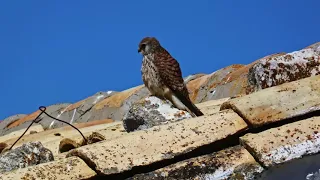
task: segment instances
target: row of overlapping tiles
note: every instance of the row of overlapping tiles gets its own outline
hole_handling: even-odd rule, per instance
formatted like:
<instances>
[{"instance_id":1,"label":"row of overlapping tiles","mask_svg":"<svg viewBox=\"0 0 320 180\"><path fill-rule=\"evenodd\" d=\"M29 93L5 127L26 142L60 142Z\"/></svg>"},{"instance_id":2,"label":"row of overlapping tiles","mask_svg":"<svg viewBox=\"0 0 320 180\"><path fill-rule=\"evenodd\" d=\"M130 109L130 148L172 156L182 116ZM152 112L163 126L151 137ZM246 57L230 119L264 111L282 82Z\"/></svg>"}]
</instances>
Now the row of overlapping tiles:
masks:
<instances>
[{"instance_id":1,"label":"row of overlapping tiles","mask_svg":"<svg viewBox=\"0 0 320 180\"><path fill-rule=\"evenodd\" d=\"M247 133L240 137L241 145L230 147L215 153L185 160L146 174L134 175L136 179L149 177L156 178L172 177L177 176L183 179L184 173L178 173L192 167L196 166L202 170L200 174L194 173L194 177L206 175L214 177L223 175L225 176L234 175L236 170L250 166L246 171L241 171L242 175L250 177L254 173L263 171L263 167L268 167L310 154L320 152L320 118L309 115L320 109L319 99L320 95L320 76L314 76L269 88L241 97L230 99L229 98L205 102L196 105L205 112L205 116L187 119L174 123L154 127L146 130L127 133L123 130L121 122L113 123L81 128L82 132L87 136L96 131L103 136L105 140L77 148L65 153L59 153L59 145L62 139L67 137L77 142L81 141L81 136L74 130L63 128L50 130L24 136L16 146L29 141L39 141L53 152L55 156L55 161L2 174L1 179L39 178L41 176L47 179L53 178L60 179L84 179L96 176L97 174L110 175L128 171L135 167L144 166L185 154L193 150L206 145L213 144L218 141L223 142L228 137L252 129L283 121L295 117L299 117L301 121L289 122L281 126L265 130L258 133ZM12 144L16 138L9 139L3 136L0 141L8 145ZM216 167L214 172L210 166Z\"/></svg>"},{"instance_id":2,"label":"row of overlapping tiles","mask_svg":"<svg viewBox=\"0 0 320 180\"><path fill-rule=\"evenodd\" d=\"M289 82L314 75L319 73L319 53L320 43L316 43L303 49L289 53L279 53L266 56L248 65L232 65L221 69L210 74L199 74L191 75L185 78L185 82L188 88L190 97L193 102L198 103L214 99L218 99L251 93L252 91L267 87L276 86L285 82ZM147 97L150 93L144 85L140 85L121 92L108 91L106 92L99 92L91 96L76 103L61 103L48 106L46 112L53 116L75 124L80 123L94 121L99 122L104 119L121 120L123 116L128 110L130 105L140 99ZM40 114L39 110L28 115L20 114L11 116L0 122L0 135L5 135L11 132L14 132L28 126L30 122ZM64 126L66 124L57 122L48 117L43 115L41 119L40 123L44 129L50 129Z\"/></svg>"}]
</instances>

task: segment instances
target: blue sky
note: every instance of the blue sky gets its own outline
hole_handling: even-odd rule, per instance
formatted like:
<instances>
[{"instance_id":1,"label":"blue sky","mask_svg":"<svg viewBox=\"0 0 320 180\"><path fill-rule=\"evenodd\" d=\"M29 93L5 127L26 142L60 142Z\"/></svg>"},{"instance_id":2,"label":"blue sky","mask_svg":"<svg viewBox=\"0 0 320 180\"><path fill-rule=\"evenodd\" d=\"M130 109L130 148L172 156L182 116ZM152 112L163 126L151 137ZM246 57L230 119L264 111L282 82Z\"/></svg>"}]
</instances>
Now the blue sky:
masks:
<instances>
[{"instance_id":1,"label":"blue sky","mask_svg":"<svg viewBox=\"0 0 320 180\"><path fill-rule=\"evenodd\" d=\"M0 1L0 56L1 62L0 69L1 97L0 120L14 114L31 113L41 105L47 106L56 103L75 102L101 91L115 90L119 91L142 84L140 69L142 56L137 53L138 42L145 36L156 36L161 43L179 62L184 76L195 73L210 73L216 70L232 64L247 64L266 55L279 52L289 52L300 49L313 43L320 41L319 0L287 0L249 1L229 0L175 1L171 0L153 1L142 0L94 1L43 1L39 0L21 1Z\"/></svg>"}]
</instances>

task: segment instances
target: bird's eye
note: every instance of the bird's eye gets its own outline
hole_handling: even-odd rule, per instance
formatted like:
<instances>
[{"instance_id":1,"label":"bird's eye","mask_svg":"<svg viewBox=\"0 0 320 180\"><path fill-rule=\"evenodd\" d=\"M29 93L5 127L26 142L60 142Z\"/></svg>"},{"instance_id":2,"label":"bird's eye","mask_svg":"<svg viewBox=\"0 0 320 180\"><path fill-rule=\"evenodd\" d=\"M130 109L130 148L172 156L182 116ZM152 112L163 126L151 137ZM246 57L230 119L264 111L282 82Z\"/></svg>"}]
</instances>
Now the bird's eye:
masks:
<instances>
[{"instance_id":1,"label":"bird's eye","mask_svg":"<svg viewBox=\"0 0 320 180\"><path fill-rule=\"evenodd\" d=\"M147 44L142 44L141 47L141 49L145 49L146 45Z\"/></svg>"}]
</instances>

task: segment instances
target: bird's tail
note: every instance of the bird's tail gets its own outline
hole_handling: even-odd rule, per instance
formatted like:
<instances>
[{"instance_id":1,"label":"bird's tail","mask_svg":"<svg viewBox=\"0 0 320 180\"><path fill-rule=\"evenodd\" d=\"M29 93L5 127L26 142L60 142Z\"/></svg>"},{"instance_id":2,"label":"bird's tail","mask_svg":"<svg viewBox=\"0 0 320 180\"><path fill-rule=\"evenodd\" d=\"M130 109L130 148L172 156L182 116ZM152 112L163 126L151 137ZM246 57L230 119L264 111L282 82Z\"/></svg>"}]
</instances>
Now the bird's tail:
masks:
<instances>
[{"instance_id":1,"label":"bird's tail","mask_svg":"<svg viewBox=\"0 0 320 180\"><path fill-rule=\"evenodd\" d=\"M191 112L189 113L193 114L193 117L201 116L204 115L196 105L191 102L190 103L187 107L188 107L188 108Z\"/></svg>"},{"instance_id":2,"label":"bird's tail","mask_svg":"<svg viewBox=\"0 0 320 180\"><path fill-rule=\"evenodd\" d=\"M195 117L204 115L194 103L193 105L193 103L188 96L186 97L184 96L180 93L175 93L175 95L177 95L176 101L179 102L180 102L185 106L187 111L193 116L191 117ZM173 103L176 107L180 106L178 104L180 103ZM172 102L175 102L175 97L173 96Z\"/></svg>"}]
</instances>

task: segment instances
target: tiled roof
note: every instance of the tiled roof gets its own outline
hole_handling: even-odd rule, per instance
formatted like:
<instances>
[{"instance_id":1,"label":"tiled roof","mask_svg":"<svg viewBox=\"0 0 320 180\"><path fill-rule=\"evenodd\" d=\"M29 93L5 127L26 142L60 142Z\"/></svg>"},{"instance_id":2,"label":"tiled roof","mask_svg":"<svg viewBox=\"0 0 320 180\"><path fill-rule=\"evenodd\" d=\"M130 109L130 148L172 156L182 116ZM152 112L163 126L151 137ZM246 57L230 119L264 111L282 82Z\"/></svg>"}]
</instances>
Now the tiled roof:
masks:
<instances>
[{"instance_id":1,"label":"tiled roof","mask_svg":"<svg viewBox=\"0 0 320 180\"><path fill-rule=\"evenodd\" d=\"M200 117L188 118L175 122L159 125L129 133L125 131L121 120L131 104L149 96L144 86L139 86L110 95L106 92L103 96L95 95L53 113L63 115L63 113L76 112L77 107L87 112L80 112L74 120L75 124L87 138L96 136L96 140L88 144L84 143L82 136L73 128L66 126L47 129L40 125L32 126L28 132L13 148L17 147L27 142L38 141L53 152L54 161L18 169L0 174L0 179L93 179L102 177L113 179L252 179L269 168L308 155L320 153L320 120L319 116L320 76L313 69L320 69L319 64L312 64L311 73L306 77L297 76L284 81L273 81L274 76L254 76L258 78L262 77L260 84L265 82L272 81L270 87L265 86L261 87L257 84L248 84L247 77L253 75L251 71L255 64L267 59L269 63L274 60L277 68L283 65L273 57L280 59L289 54L282 53L265 57L248 66L238 65L228 67L210 74L196 76L193 80L188 81L189 92L192 99L205 115ZM6 134L0 137L0 142L6 150L22 133L26 129L18 127L22 123L30 122L37 112L25 115L6 125ZM293 58L301 58L305 60L300 67L309 68L305 61L320 62L318 48L320 44L310 45L308 52L305 56L295 52ZM300 72L295 61L292 66L289 72ZM10 128L17 129L10 133ZM71 114L63 117L71 117Z\"/></svg>"}]
</instances>

